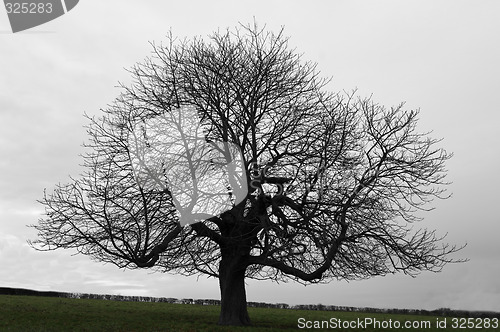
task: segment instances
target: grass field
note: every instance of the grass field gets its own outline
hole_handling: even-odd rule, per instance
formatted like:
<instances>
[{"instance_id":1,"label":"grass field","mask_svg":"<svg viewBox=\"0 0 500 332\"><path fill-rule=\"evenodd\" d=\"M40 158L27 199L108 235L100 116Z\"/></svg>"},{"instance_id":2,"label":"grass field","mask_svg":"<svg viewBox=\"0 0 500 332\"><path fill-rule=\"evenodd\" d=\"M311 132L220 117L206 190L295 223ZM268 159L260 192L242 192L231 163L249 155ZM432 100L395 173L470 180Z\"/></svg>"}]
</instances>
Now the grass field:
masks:
<instances>
[{"instance_id":1,"label":"grass field","mask_svg":"<svg viewBox=\"0 0 500 332\"><path fill-rule=\"evenodd\" d=\"M420 320L428 321L432 324L432 328L408 328L407 331L456 331L458 328L452 328L452 318L447 318L447 328L436 328L436 319L443 321L443 317L385 314L375 314L352 312L310 311L283 309L249 308L249 313L253 323L252 327L223 327L216 325L220 307L214 306L191 305L143 302L128 302L84 299L75 299L29 296L0 295L0 331L264 331L299 331L308 329L298 327L299 319L304 318L303 325L309 320L311 325L315 321L328 321L333 318L348 321L363 320L369 318L376 320L381 324L388 324L391 319L394 326L396 320L403 326L404 322ZM317 331L386 331L392 329L384 328L375 329L365 324L364 328L319 328L310 330ZM500 329L486 329L483 325L482 331L500 331Z\"/></svg>"}]
</instances>

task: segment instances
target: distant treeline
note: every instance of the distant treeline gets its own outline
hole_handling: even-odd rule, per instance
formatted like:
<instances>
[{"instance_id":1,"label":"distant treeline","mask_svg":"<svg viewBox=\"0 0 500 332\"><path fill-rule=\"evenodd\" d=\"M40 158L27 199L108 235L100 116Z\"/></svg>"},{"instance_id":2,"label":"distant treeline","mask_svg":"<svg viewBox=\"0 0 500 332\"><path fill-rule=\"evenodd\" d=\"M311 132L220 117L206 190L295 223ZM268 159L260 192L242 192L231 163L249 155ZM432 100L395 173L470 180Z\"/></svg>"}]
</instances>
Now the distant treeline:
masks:
<instances>
[{"instance_id":1,"label":"distant treeline","mask_svg":"<svg viewBox=\"0 0 500 332\"><path fill-rule=\"evenodd\" d=\"M454 310L447 308L442 308L432 311L420 309L385 309L366 307L355 307L317 304L295 305L290 305L282 303L247 302L248 307L289 309L300 310L340 311L345 312L382 313L397 314L406 314L425 315L455 317L463 317L500 318L500 312L486 311L476 311ZM123 301L150 302L159 302L181 304L214 305L220 305L220 300L208 299L183 299L159 297L139 296L130 296L102 294L72 293L49 291L39 291L27 289L0 287L0 295L22 295L69 298L84 299L93 299Z\"/></svg>"}]
</instances>

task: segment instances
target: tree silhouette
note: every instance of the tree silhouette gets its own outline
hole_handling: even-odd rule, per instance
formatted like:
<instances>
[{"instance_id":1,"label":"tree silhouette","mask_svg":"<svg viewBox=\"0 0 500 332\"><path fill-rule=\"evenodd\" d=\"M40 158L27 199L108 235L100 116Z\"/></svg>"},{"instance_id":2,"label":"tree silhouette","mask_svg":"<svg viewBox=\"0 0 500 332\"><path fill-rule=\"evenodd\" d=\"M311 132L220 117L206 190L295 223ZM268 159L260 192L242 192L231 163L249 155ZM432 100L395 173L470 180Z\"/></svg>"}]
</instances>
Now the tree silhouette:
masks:
<instances>
[{"instance_id":1,"label":"tree silhouette","mask_svg":"<svg viewBox=\"0 0 500 332\"><path fill-rule=\"evenodd\" d=\"M122 85L121 95L97 118L89 117L87 152L84 156L85 173L45 195L41 201L47 212L37 225L38 237L31 245L40 250L72 248L97 260L128 268L154 268L159 271L172 271L185 275L204 274L220 280L221 306L219 325L250 325L246 307L245 278L283 280L288 278L305 283L325 282L335 279L358 279L398 272L414 275L423 270L439 271L459 248L447 244L433 231L412 228L419 211L431 209L427 204L435 198L445 198L445 162L451 155L435 146L440 141L416 130L418 110L404 110L403 104L389 109L351 93L331 93L326 90L329 80L320 78L314 64L303 60L289 45L282 31L276 34L253 26L213 33L208 39L177 40L170 35L166 45L152 44L152 55L129 70L134 80L130 86ZM151 121L176 112L182 113L195 109L206 143L223 142L239 148L243 163L244 197L234 201L234 186L225 188L229 209L181 225L171 186L176 177L164 163L160 152L148 161L140 159L142 149L130 145L143 135L143 149L151 148ZM139 177L138 169L154 172L153 176Z\"/></svg>"}]
</instances>

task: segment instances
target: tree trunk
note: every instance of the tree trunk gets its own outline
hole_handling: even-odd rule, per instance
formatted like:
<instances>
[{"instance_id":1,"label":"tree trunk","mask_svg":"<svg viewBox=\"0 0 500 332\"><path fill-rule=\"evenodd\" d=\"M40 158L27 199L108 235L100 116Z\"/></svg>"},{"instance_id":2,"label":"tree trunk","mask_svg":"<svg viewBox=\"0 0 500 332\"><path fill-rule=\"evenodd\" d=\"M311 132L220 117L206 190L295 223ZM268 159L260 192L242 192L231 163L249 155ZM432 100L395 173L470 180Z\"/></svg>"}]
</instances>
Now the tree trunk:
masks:
<instances>
[{"instance_id":1,"label":"tree trunk","mask_svg":"<svg viewBox=\"0 0 500 332\"><path fill-rule=\"evenodd\" d=\"M250 321L247 309L245 286L244 280L245 276L246 265L243 258L233 251L225 255L223 254L219 269L219 279L221 294L221 310L219 320L219 325L234 325L238 326L245 325L250 325Z\"/></svg>"}]
</instances>

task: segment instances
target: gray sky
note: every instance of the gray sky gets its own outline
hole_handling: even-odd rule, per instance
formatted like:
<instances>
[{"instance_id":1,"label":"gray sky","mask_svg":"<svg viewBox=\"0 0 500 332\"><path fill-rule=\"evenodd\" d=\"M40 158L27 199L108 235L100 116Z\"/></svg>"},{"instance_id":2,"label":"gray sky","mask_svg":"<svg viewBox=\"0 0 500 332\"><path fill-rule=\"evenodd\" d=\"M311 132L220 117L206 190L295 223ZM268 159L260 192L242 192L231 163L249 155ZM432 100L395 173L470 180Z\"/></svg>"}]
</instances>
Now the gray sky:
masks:
<instances>
[{"instance_id":1,"label":"gray sky","mask_svg":"<svg viewBox=\"0 0 500 332\"><path fill-rule=\"evenodd\" d=\"M293 46L308 59L316 62L323 75L334 77L329 89L336 91L358 89L360 96L372 95L375 101L388 106L406 101L406 108L421 108L420 130L434 130L433 136L445 138L441 145L456 155L448 162L452 199L434 202L435 210L424 215L425 220L417 226L435 229L441 234L448 233L448 242L468 245L457 257L469 257L469 263L448 266L440 273L423 273L416 278L395 275L354 282L333 281L329 284L304 287L293 282L277 285L270 282L248 281L247 294L249 301L332 304L336 305L433 309L441 307L475 310L500 310L500 254L498 203L499 128L500 52L500 1L441 1L316 1L307 6L305 1L149 1L87 0L81 2L69 13L44 25L16 34L11 34L6 12L0 7L0 267L0 286L63 291L159 296L183 298L220 298L217 280L137 271L123 271L111 265L104 265L65 250L47 253L35 251L26 245L26 239L35 239L36 233L25 225L37 222L42 208L35 201L42 197L44 188L51 190L57 182L66 183L69 175L77 176L79 172L81 145L86 139L84 112L95 115L118 95L117 81L128 82L130 76L124 69L145 58L152 51L148 41L162 42L170 28L179 37L205 36L215 30L255 21L275 31L284 26Z\"/></svg>"}]
</instances>

